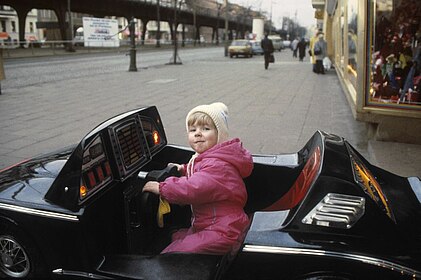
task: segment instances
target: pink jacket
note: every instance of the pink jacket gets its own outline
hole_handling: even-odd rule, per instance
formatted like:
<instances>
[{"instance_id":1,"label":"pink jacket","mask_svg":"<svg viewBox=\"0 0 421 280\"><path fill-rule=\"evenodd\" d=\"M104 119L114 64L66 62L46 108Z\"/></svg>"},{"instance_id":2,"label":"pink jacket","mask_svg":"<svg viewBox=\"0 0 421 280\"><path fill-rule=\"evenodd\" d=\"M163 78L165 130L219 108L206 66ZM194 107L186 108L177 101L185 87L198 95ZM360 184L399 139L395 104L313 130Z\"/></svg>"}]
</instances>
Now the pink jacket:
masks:
<instances>
[{"instance_id":1,"label":"pink jacket","mask_svg":"<svg viewBox=\"0 0 421 280\"><path fill-rule=\"evenodd\" d=\"M249 224L249 220L243 209L247 200L247 194L243 179L251 174L253 167L252 155L243 148L241 141L237 138L219 144L199 155L186 166L186 170L192 170L193 174L181 177L171 177L160 183L160 195L171 203L180 204L191 204L192 210L192 220L190 229L182 234L162 252L186 252L220 254L224 254L231 251Z\"/></svg>"}]
</instances>

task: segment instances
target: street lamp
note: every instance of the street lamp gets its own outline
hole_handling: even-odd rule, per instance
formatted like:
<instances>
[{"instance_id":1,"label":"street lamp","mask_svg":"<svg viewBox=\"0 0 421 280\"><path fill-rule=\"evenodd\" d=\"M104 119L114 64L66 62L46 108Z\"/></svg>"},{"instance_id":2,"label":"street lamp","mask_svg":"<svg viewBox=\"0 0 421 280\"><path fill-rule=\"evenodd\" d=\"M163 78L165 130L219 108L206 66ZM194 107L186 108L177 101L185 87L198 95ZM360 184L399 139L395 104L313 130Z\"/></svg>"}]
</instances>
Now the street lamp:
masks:
<instances>
[{"instance_id":1,"label":"street lamp","mask_svg":"<svg viewBox=\"0 0 421 280\"><path fill-rule=\"evenodd\" d=\"M219 24L220 12L222 5L222 3L218 3L218 1L216 1L217 9L217 17L216 34L216 45L219 45Z\"/></svg>"},{"instance_id":2,"label":"street lamp","mask_svg":"<svg viewBox=\"0 0 421 280\"><path fill-rule=\"evenodd\" d=\"M132 17L129 24L130 39L131 45L129 53L130 53L130 62L129 71L134 72L138 71L137 70L136 61L136 53L135 34L135 22L134 17Z\"/></svg>"},{"instance_id":3,"label":"street lamp","mask_svg":"<svg viewBox=\"0 0 421 280\"><path fill-rule=\"evenodd\" d=\"M224 54L227 58L228 54L228 42L229 44L228 37L228 0L224 0L225 10L225 23L224 38L225 36L224 44L225 42L224 50Z\"/></svg>"},{"instance_id":4,"label":"street lamp","mask_svg":"<svg viewBox=\"0 0 421 280\"><path fill-rule=\"evenodd\" d=\"M193 31L193 45L196 46L197 36L196 13L196 3L197 2L193 1Z\"/></svg>"},{"instance_id":5,"label":"street lamp","mask_svg":"<svg viewBox=\"0 0 421 280\"><path fill-rule=\"evenodd\" d=\"M67 48L67 51L72 52L74 52L75 51L73 47L73 36L74 38L73 31L73 24L71 12L71 0L67 0L68 17L69 31L70 41Z\"/></svg>"},{"instance_id":6,"label":"street lamp","mask_svg":"<svg viewBox=\"0 0 421 280\"><path fill-rule=\"evenodd\" d=\"M178 52L177 30L177 0L174 0L174 21L173 34L174 46L173 61L166 64L170 65L178 65L182 64L181 60L179 59ZM181 4L182 4L181 0L180 1L180 10L181 8Z\"/></svg>"},{"instance_id":7,"label":"street lamp","mask_svg":"<svg viewBox=\"0 0 421 280\"><path fill-rule=\"evenodd\" d=\"M157 28L156 41L157 39L156 43L156 47L160 47L161 32L160 31L160 0L157 0Z\"/></svg>"}]
</instances>

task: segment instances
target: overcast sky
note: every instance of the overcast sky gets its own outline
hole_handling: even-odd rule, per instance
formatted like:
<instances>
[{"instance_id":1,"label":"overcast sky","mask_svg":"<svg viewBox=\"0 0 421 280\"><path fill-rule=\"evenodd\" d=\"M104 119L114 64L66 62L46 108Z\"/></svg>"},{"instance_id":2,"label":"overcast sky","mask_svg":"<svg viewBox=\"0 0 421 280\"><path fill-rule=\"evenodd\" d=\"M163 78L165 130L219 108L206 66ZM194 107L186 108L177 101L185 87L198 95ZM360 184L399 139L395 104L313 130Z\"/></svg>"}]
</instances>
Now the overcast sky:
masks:
<instances>
[{"instance_id":1,"label":"overcast sky","mask_svg":"<svg viewBox=\"0 0 421 280\"><path fill-rule=\"evenodd\" d=\"M316 24L316 20L314 18L314 11L311 0L227 0L231 3L234 3L242 5L247 7L252 6L254 10L259 10L268 12L267 13L269 17L272 6L272 20L277 28L281 28L282 17L286 16L295 20L295 16L300 25L306 27L310 27Z\"/></svg>"}]
</instances>

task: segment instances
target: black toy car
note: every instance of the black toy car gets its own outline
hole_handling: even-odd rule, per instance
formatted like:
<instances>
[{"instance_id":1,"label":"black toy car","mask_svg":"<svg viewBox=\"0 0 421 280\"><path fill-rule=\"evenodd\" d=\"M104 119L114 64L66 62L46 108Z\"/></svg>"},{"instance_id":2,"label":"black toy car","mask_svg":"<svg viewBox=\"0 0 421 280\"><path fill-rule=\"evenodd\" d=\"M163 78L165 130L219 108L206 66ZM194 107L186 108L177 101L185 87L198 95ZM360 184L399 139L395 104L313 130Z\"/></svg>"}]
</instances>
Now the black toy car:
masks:
<instances>
[{"instance_id":1,"label":"black toy car","mask_svg":"<svg viewBox=\"0 0 421 280\"><path fill-rule=\"evenodd\" d=\"M170 232L176 228L190 226L190 207L172 205L170 213L165 215L163 228L156 223L158 197L140 190L147 180L159 180L176 175L174 170L166 168L169 162L187 162L193 153L191 149L168 144L160 117L155 107L145 107L119 115L104 122L94 129L75 146L27 160L0 172L0 270L6 277L55 277L105 279L115 278L134 279L421 279L421 183L418 177L403 178L371 165L344 138L318 131L299 152L290 154L268 155L253 155L255 165L252 175L245 179L248 192L248 201L245 209L252 221L237 252L223 256L192 254L158 254L170 241Z\"/></svg>"}]
</instances>

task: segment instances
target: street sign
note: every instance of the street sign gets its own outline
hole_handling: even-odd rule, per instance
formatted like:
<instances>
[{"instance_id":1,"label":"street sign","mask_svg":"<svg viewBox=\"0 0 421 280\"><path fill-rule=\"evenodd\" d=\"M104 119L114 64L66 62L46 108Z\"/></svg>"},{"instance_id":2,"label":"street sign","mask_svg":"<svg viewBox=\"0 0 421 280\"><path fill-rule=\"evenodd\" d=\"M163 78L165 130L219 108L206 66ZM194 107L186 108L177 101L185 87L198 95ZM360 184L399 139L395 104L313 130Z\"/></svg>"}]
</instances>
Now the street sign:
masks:
<instances>
[{"instance_id":1,"label":"street sign","mask_svg":"<svg viewBox=\"0 0 421 280\"><path fill-rule=\"evenodd\" d=\"M83 17L84 45L90 47L119 47L118 28L118 21L114 19L97 18L87 17Z\"/></svg>"}]
</instances>

